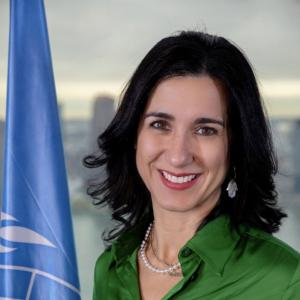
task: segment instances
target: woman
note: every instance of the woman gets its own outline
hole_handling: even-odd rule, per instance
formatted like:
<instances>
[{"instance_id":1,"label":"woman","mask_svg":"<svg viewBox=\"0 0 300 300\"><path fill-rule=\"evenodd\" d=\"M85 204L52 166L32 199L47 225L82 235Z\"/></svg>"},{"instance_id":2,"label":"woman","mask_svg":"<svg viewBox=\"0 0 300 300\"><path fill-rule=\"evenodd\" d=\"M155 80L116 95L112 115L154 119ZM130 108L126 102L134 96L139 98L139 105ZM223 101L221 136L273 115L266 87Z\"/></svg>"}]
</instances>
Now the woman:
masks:
<instances>
[{"instance_id":1,"label":"woman","mask_svg":"<svg viewBox=\"0 0 300 300\"><path fill-rule=\"evenodd\" d=\"M98 259L95 270L94 299L289 299L300 299L300 281L299 254L288 246L271 235L279 229L281 219L286 216L276 205L276 192L273 179L277 169L269 128L264 112L254 74L245 57L238 48L224 38L198 32L181 32L180 34L163 39L153 47L140 64L128 84L115 117L107 129L98 139L101 155L91 155L84 160L88 167L106 166L107 178L104 182L89 187L89 194L111 208L113 219L119 223L106 238L112 244Z\"/></svg>"}]
</instances>

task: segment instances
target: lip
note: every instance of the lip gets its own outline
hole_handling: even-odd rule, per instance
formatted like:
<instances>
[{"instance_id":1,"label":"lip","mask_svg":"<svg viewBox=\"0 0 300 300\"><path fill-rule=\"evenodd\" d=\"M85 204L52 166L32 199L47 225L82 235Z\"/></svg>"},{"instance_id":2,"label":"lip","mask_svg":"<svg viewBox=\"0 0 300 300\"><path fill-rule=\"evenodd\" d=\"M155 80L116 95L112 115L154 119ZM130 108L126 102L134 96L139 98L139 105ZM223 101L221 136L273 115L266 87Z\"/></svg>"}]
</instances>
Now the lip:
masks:
<instances>
[{"instance_id":1,"label":"lip","mask_svg":"<svg viewBox=\"0 0 300 300\"><path fill-rule=\"evenodd\" d=\"M174 173L167 171L163 170L159 170L160 177L163 184L167 187L174 190L184 190L189 188L196 184L196 183L201 176L201 174L199 173ZM164 171L170 174L171 175L179 177L182 176L197 175L195 178L188 182L184 183L174 183L169 181L163 176L162 171Z\"/></svg>"},{"instance_id":2,"label":"lip","mask_svg":"<svg viewBox=\"0 0 300 300\"><path fill-rule=\"evenodd\" d=\"M163 171L166 172L171 175L178 177L184 176L197 175L197 176L201 174L199 172L189 173L174 173L166 170L160 169L158 169L161 174Z\"/></svg>"}]
</instances>

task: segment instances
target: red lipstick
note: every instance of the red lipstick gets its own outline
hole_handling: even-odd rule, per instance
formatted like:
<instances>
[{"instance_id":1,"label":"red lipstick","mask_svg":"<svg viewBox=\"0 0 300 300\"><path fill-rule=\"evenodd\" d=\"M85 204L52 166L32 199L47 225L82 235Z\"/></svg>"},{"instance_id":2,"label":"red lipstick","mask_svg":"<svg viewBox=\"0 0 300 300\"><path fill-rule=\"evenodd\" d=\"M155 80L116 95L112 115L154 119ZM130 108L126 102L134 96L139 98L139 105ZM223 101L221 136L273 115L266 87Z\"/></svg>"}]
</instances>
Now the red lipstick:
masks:
<instances>
[{"instance_id":1,"label":"red lipstick","mask_svg":"<svg viewBox=\"0 0 300 300\"><path fill-rule=\"evenodd\" d=\"M187 182L179 183L175 183L170 181L166 179L162 173L162 171L159 171L162 182L165 186L171 189L178 190L184 190L189 188L195 184L200 176L200 174L190 173L186 173L176 174L169 172L167 173L169 174L177 177L186 176L195 175L197 176L193 179Z\"/></svg>"}]
</instances>

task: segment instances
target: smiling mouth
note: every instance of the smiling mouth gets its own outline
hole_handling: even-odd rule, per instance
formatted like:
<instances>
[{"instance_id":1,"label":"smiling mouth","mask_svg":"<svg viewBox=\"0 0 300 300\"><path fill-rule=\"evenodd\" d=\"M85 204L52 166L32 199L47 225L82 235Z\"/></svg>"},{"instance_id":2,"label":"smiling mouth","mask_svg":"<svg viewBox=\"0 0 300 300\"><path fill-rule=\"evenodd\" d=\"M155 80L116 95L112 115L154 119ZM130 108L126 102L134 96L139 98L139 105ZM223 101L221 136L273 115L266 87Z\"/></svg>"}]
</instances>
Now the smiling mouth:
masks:
<instances>
[{"instance_id":1,"label":"smiling mouth","mask_svg":"<svg viewBox=\"0 0 300 300\"><path fill-rule=\"evenodd\" d=\"M201 175L199 174L189 174L180 176L176 176L165 171L161 171L161 173L166 180L171 183L176 184L185 184L191 182L195 179Z\"/></svg>"}]
</instances>

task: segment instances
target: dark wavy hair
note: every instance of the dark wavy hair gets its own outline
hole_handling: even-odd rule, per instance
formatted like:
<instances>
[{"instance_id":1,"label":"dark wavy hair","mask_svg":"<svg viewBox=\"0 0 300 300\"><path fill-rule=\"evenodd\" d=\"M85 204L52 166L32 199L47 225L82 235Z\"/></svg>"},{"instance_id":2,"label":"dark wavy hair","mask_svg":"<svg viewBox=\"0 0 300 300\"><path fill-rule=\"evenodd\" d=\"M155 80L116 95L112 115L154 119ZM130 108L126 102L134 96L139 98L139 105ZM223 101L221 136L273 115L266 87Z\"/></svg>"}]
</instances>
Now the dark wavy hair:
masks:
<instances>
[{"instance_id":1,"label":"dark wavy hair","mask_svg":"<svg viewBox=\"0 0 300 300\"><path fill-rule=\"evenodd\" d=\"M121 102L114 118L106 130L98 138L99 152L83 158L85 166L91 168L106 167L107 178L102 182L92 183L88 188L87 193L94 198L96 204L106 204L111 208L113 220L117 220L117 225L106 235L105 240L112 241L144 219L153 217L150 194L137 171L134 148L137 138L137 130L151 92L164 79L179 76L193 76L206 75L222 83L227 95L227 109L230 137L229 145L230 165L227 177L223 184L219 207L221 213L227 213L230 217L232 226L236 228L242 223L270 233L276 232L279 228L282 218L286 216L277 206L277 194L273 178L277 171L277 160L274 152L269 124L261 99L254 73L248 60L239 48L225 38L201 32L189 31L184 31L177 34L163 39L156 44L143 59L135 71L124 90L121 98ZM232 175L235 168L238 191L234 199L229 199L225 188Z\"/></svg>"}]
</instances>

